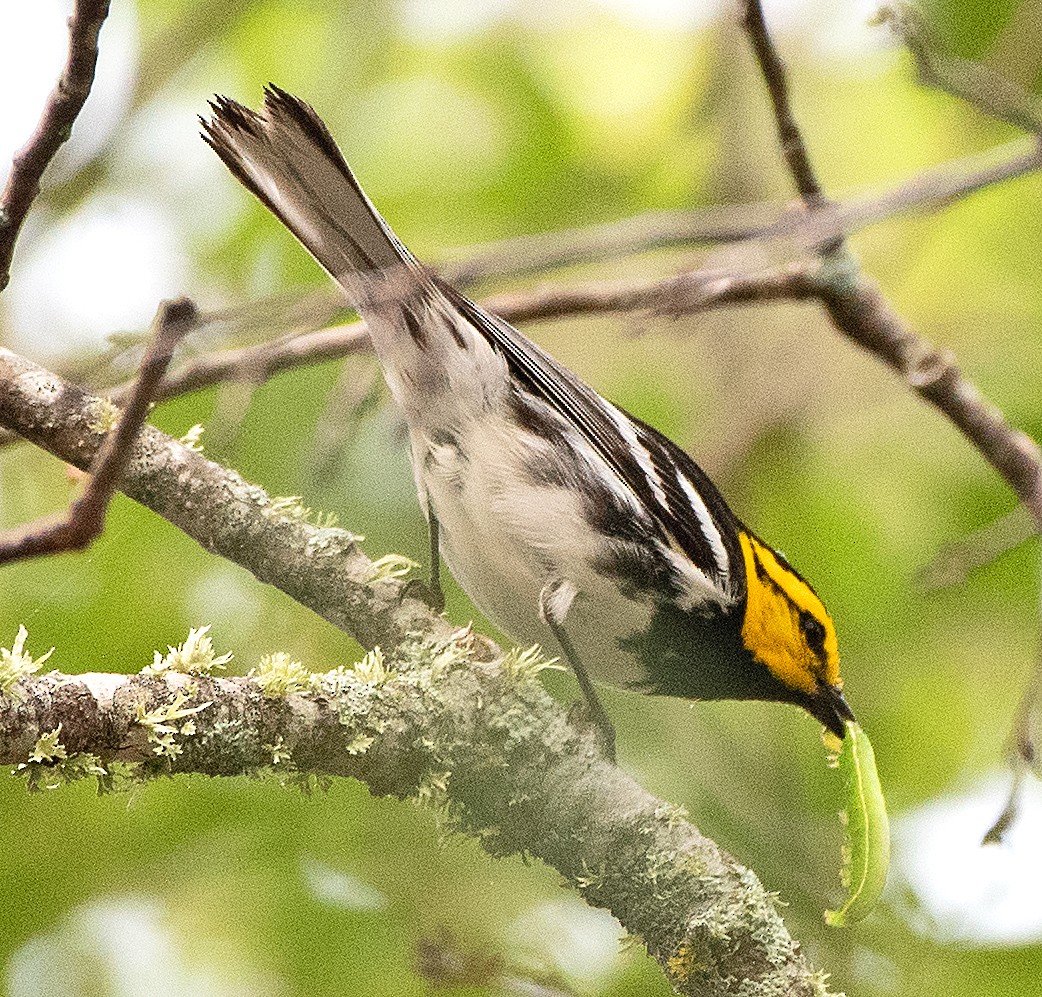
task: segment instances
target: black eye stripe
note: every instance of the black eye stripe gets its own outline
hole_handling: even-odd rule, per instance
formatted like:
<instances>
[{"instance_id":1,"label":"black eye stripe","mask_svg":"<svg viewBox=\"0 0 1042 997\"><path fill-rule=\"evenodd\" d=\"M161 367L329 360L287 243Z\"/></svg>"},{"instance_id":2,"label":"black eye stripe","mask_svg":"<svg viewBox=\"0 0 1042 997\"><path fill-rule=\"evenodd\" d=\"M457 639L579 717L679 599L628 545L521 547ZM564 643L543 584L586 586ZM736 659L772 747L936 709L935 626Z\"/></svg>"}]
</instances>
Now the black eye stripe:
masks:
<instances>
[{"instance_id":1,"label":"black eye stripe","mask_svg":"<svg viewBox=\"0 0 1042 997\"><path fill-rule=\"evenodd\" d=\"M813 651L821 657L824 653L824 644L826 636L825 628L818 619L805 610L801 610L799 614L799 622L800 628L807 640L808 644Z\"/></svg>"}]
</instances>

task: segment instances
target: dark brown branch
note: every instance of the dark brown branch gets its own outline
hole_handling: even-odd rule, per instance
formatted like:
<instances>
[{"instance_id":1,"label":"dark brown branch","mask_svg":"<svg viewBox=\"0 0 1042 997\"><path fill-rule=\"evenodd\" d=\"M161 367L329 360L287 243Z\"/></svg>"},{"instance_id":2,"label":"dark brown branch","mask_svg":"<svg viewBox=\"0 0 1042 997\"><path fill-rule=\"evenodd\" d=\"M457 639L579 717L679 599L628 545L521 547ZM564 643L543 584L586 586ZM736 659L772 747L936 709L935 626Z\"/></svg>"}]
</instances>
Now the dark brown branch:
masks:
<instances>
[{"instance_id":1,"label":"dark brown branch","mask_svg":"<svg viewBox=\"0 0 1042 997\"><path fill-rule=\"evenodd\" d=\"M901 373L911 389L946 415L1010 485L1033 520L1036 532L1042 531L1042 452L1031 438L1010 426L997 408L984 400L973 386L963 378L952 354L937 350L908 327L845 248L837 230L836 238L819 246L822 262L818 295L836 329ZM940 87L974 104L986 113L1009 121L1038 135L1042 133L1042 114L1038 100L982 66L935 52L924 25L914 10L903 5L900 10L884 9L879 18L892 22L915 56L924 82ZM759 59L771 96L785 157L797 187L810 206L823 199L788 102L784 69L771 44L759 0L747 0L745 27ZM1020 701L1011 736L1015 775L1008 804L985 836L985 841L998 840L1016 816L1016 805L1025 766L1037 766L1037 747L1032 725L1042 694L1042 655ZM1042 153L1042 139L1037 139L1035 147L1020 163L1034 170Z\"/></svg>"},{"instance_id":2,"label":"dark brown branch","mask_svg":"<svg viewBox=\"0 0 1042 997\"><path fill-rule=\"evenodd\" d=\"M89 94L93 82L98 53L98 37L109 10L109 0L77 0L69 22L69 45L67 59L59 81L49 97L42 116L28 143L14 156L12 168L0 198L0 293L9 284L12 259L16 242L27 213L39 192L41 177L61 145L68 139L73 125Z\"/></svg>"},{"instance_id":3,"label":"dark brown branch","mask_svg":"<svg viewBox=\"0 0 1042 997\"><path fill-rule=\"evenodd\" d=\"M884 298L877 286L857 270L845 271L825 266L819 295L829 315L838 330L882 360L901 375L912 390L947 416L1009 484L1032 517L1037 527L1042 529L1042 455L1037 444L1026 435L1010 426L996 407L982 398L978 390L963 378L952 354L937 349L915 334Z\"/></svg>"},{"instance_id":4,"label":"dark brown branch","mask_svg":"<svg viewBox=\"0 0 1042 997\"><path fill-rule=\"evenodd\" d=\"M874 283L865 278L853 257L842 250L839 239L822 245L823 260L818 295L837 329L899 372L913 390L948 416L1012 487L1038 526L1042 530L1042 453L1032 439L1008 426L998 409L984 401L975 388L963 378L952 356L937 350L914 333L889 305ZM824 199L790 108L783 64L775 51L764 20L760 0L747 0L745 25L771 95L784 154L798 189L811 207ZM1037 166L1037 148L1028 161Z\"/></svg>"},{"instance_id":5,"label":"dark brown branch","mask_svg":"<svg viewBox=\"0 0 1042 997\"><path fill-rule=\"evenodd\" d=\"M747 0L743 24L755 53L771 99L783 154L801 196L809 208L818 207L824 200L823 192L812 165L802 136L792 111L784 65L770 36L760 0Z\"/></svg>"},{"instance_id":6,"label":"dark brown branch","mask_svg":"<svg viewBox=\"0 0 1042 997\"><path fill-rule=\"evenodd\" d=\"M153 338L143 358L138 376L133 385L126 408L114 430L109 433L89 467L90 479L82 496L72 503L66 515L56 519L39 520L0 536L0 565L17 560L67 551L83 550L102 533L107 510L130 458L133 445L157 394L174 349L193 324L196 316L195 305L187 298L161 304L155 321Z\"/></svg>"}]
</instances>

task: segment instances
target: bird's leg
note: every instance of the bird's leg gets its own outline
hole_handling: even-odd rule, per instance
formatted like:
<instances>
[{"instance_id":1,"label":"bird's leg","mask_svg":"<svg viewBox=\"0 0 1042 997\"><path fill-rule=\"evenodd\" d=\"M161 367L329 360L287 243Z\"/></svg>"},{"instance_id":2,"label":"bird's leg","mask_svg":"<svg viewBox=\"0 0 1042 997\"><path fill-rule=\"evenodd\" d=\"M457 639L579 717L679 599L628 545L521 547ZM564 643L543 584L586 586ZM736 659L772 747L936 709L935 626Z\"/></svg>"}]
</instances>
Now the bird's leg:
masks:
<instances>
[{"instance_id":1,"label":"bird's leg","mask_svg":"<svg viewBox=\"0 0 1042 997\"><path fill-rule=\"evenodd\" d=\"M440 559L439 522L432 505L428 499L427 507L428 513L428 520L430 571L428 586L435 607L440 611L444 609L445 603L445 598L440 579Z\"/></svg>"},{"instance_id":2,"label":"bird's leg","mask_svg":"<svg viewBox=\"0 0 1042 997\"><path fill-rule=\"evenodd\" d=\"M440 579L440 556L439 523L433 507L428 498L427 505L427 519L428 525L430 566L428 580L413 579L410 587L415 594L439 613L443 611L445 606L445 598Z\"/></svg>"},{"instance_id":3,"label":"bird's leg","mask_svg":"<svg viewBox=\"0 0 1042 997\"><path fill-rule=\"evenodd\" d=\"M616 762L616 736L614 728L603 707L582 661L564 628L564 621L576 593L574 585L562 579L556 579L547 583L540 592L539 601L540 615L550 628L558 642L583 692L591 718L598 729L605 754L611 762Z\"/></svg>"}]
</instances>

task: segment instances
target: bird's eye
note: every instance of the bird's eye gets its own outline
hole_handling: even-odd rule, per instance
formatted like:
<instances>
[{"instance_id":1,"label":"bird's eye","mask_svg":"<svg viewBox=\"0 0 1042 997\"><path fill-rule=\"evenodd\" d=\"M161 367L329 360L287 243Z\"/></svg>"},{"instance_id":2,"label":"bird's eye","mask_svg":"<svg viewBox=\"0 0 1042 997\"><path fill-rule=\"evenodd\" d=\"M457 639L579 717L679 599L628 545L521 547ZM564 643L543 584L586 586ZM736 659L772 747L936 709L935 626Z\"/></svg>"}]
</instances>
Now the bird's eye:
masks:
<instances>
[{"instance_id":1,"label":"bird's eye","mask_svg":"<svg viewBox=\"0 0 1042 997\"><path fill-rule=\"evenodd\" d=\"M799 622L800 628L806 639L809 647L819 656L824 656L824 644L826 637L826 632L822 623L807 611L801 611L799 615Z\"/></svg>"}]
</instances>

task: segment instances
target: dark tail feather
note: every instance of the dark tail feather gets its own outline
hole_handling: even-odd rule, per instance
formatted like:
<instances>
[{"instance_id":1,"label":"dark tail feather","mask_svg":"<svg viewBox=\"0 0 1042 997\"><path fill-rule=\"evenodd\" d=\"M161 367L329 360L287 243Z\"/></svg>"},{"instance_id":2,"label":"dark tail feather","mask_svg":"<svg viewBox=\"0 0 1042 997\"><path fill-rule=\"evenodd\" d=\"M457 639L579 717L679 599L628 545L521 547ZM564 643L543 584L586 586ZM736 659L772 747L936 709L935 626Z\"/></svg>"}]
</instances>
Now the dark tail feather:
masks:
<instances>
[{"instance_id":1,"label":"dark tail feather","mask_svg":"<svg viewBox=\"0 0 1042 997\"><path fill-rule=\"evenodd\" d=\"M210 120L200 118L204 140L214 149L235 176L277 216L335 279L347 285L355 272L393 271L404 263L416 262L366 197L323 122L309 105L275 86L268 85L262 109L257 113L230 99L218 96L210 105L214 114Z\"/></svg>"}]
</instances>

